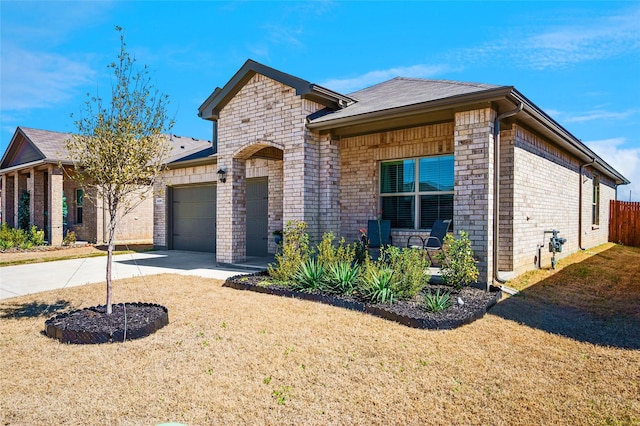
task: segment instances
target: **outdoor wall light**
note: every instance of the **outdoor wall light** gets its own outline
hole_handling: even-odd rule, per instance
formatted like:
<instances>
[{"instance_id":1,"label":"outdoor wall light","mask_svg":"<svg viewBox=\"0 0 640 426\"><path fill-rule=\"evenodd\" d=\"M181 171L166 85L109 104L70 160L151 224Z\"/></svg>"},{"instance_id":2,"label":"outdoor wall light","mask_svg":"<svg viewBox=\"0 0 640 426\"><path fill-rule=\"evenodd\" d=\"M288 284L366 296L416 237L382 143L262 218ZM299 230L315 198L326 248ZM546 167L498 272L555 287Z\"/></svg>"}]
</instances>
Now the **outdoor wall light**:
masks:
<instances>
[{"instance_id":1,"label":"outdoor wall light","mask_svg":"<svg viewBox=\"0 0 640 426\"><path fill-rule=\"evenodd\" d=\"M220 168L217 172L218 177L218 181L224 183L226 182L226 173L227 175L226 169Z\"/></svg>"}]
</instances>

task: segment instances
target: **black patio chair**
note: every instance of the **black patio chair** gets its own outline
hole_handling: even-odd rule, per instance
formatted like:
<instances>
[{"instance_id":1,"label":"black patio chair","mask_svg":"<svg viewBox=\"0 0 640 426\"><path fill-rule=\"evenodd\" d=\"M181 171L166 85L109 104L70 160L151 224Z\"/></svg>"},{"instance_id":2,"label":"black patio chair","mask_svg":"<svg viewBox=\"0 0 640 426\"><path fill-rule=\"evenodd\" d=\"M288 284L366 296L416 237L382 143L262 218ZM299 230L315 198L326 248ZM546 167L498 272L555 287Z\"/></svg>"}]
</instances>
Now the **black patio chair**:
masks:
<instances>
[{"instance_id":1,"label":"black patio chair","mask_svg":"<svg viewBox=\"0 0 640 426\"><path fill-rule=\"evenodd\" d=\"M391 227L390 220L368 220L367 236L369 243L369 251L374 260L378 258L381 246L392 245L392 238L390 233Z\"/></svg>"},{"instance_id":2,"label":"black patio chair","mask_svg":"<svg viewBox=\"0 0 640 426\"><path fill-rule=\"evenodd\" d=\"M433 260L430 253L442 250L444 238L448 232L451 224L451 220L436 220L433 225L429 237L423 238L418 235L413 235L408 238L407 243L407 247L418 248L424 249L432 264ZM413 239L414 243L411 243Z\"/></svg>"}]
</instances>

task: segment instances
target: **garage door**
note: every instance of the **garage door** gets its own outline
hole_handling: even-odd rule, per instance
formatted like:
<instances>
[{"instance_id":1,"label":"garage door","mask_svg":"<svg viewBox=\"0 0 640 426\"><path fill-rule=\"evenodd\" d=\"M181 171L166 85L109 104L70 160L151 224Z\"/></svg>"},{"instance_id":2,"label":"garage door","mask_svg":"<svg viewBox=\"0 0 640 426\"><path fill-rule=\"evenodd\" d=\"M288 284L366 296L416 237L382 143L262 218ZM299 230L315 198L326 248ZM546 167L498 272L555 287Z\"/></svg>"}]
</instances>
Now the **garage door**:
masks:
<instances>
[{"instance_id":1,"label":"garage door","mask_svg":"<svg viewBox=\"0 0 640 426\"><path fill-rule=\"evenodd\" d=\"M208 252L215 252L216 246L216 188L215 184L184 187L176 187L172 189L171 224L172 249Z\"/></svg>"}]
</instances>

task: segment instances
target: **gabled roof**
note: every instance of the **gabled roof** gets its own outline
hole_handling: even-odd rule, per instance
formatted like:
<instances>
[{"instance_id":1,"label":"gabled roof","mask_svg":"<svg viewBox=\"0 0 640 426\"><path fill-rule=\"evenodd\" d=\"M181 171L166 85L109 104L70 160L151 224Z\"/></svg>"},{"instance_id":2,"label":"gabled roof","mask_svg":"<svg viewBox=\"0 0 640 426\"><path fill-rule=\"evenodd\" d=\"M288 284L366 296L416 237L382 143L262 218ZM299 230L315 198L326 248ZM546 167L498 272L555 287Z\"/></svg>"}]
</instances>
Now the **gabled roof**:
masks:
<instances>
[{"instance_id":1,"label":"gabled roof","mask_svg":"<svg viewBox=\"0 0 640 426\"><path fill-rule=\"evenodd\" d=\"M240 90L255 74L260 74L293 88L296 90L296 94L306 99L312 100L333 109L338 109L353 102L351 98L325 88L289 74L280 71L249 59L229 81L223 88L216 88L208 98L203 103L199 108L199 117L209 120L217 120L219 112Z\"/></svg>"},{"instance_id":2,"label":"gabled roof","mask_svg":"<svg viewBox=\"0 0 640 426\"><path fill-rule=\"evenodd\" d=\"M65 133L29 128L20 126L16 130L0 162L0 173L12 169L16 169L43 164L71 164L68 151L65 147L65 142L74 136L70 133ZM197 155L203 157L212 155L212 145L210 141L175 135L163 135L170 140L172 147L167 163L178 161L183 161L187 158L192 158Z\"/></svg>"},{"instance_id":3,"label":"gabled roof","mask_svg":"<svg viewBox=\"0 0 640 426\"><path fill-rule=\"evenodd\" d=\"M522 108L517 114L516 119L544 136L586 163L594 161L593 166L612 177L616 184L629 184L628 180L563 127L512 86L500 86L485 84L437 80L395 78L348 95L357 101L338 111L323 110L308 116L308 128L318 131L329 131L338 134L345 134L399 127L425 120L428 113L431 120L442 121L453 119L455 111L478 105L491 105L500 113L512 110L521 104Z\"/></svg>"},{"instance_id":4,"label":"gabled roof","mask_svg":"<svg viewBox=\"0 0 640 426\"><path fill-rule=\"evenodd\" d=\"M315 124L376 112L387 111L412 105L418 105L439 100L454 98L458 96L498 89L502 89L506 87L479 83L471 83L443 80L433 80L398 77L347 95L357 101L343 109L328 113L318 118L314 118L311 122Z\"/></svg>"},{"instance_id":5,"label":"gabled roof","mask_svg":"<svg viewBox=\"0 0 640 426\"><path fill-rule=\"evenodd\" d=\"M59 161L68 162L68 153L64 146L65 141L73 136L69 133L65 133L29 128L20 126L16 130L0 162L0 170L3 170L25 164L36 162L57 164Z\"/></svg>"}]
</instances>

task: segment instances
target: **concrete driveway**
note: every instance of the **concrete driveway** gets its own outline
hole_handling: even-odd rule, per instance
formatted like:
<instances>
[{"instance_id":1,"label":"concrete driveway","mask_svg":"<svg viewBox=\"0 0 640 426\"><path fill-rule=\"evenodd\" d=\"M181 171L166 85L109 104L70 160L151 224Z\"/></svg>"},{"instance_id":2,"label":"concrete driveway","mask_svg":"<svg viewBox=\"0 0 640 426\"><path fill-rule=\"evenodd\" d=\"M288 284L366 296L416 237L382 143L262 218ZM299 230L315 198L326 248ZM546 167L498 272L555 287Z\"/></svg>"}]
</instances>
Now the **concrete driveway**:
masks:
<instances>
[{"instance_id":1,"label":"concrete driveway","mask_svg":"<svg viewBox=\"0 0 640 426\"><path fill-rule=\"evenodd\" d=\"M106 257L92 257L94 258L76 259L4 267L0 268L0 300L49 290L100 282L105 282L106 266ZM231 276L251 272L255 270L266 269L266 261L255 261L250 265L244 265L236 267L217 267L215 259L215 254L206 253L170 250L118 255L113 257L112 274L113 280L118 279L168 273L187 275L192 275L223 280Z\"/></svg>"}]
</instances>

